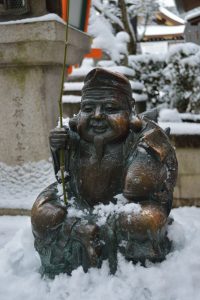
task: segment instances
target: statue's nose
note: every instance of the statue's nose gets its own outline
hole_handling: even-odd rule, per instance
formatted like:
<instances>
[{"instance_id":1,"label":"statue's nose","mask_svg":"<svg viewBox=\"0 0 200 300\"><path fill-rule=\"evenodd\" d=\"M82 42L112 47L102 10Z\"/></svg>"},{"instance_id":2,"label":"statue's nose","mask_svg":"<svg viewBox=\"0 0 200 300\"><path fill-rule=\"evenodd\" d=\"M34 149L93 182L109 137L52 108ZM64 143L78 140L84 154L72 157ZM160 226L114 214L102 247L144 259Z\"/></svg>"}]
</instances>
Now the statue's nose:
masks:
<instances>
[{"instance_id":1,"label":"statue's nose","mask_svg":"<svg viewBox=\"0 0 200 300\"><path fill-rule=\"evenodd\" d=\"M94 117L97 119L101 119L102 117L102 115L101 106L97 106L95 110Z\"/></svg>"}]
</instances>

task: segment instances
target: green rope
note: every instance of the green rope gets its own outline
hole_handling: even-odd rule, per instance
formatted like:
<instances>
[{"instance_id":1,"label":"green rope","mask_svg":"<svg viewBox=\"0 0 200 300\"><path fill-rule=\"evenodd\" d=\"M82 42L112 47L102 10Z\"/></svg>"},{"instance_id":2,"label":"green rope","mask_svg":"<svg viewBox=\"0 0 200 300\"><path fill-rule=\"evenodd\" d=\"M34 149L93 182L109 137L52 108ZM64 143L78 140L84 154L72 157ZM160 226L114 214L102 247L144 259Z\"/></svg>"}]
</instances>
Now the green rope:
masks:
<instances>
[{"instance_id":1,"label":"green rope","mask_svg":"<svg viewBox=\"0 0 200 300\"><path fill-rule=\"evenodd\" d=\"M69 14L70 0L68 0L67 11L66 29L65 32L65 40L64 55L64 59L62 72L62 76L59 101L59 106L60 124L60 128L63 128L63 111L62 100L63 92L64 78L66 67L66 62L68 39L68 32L69 18ZM60 150L60 168L62 185L63 189L64 202L67 206L67 196L65 184L65 178L64 174L65 170L65 155L64 150Z\"/></svg>"}]
</instances>

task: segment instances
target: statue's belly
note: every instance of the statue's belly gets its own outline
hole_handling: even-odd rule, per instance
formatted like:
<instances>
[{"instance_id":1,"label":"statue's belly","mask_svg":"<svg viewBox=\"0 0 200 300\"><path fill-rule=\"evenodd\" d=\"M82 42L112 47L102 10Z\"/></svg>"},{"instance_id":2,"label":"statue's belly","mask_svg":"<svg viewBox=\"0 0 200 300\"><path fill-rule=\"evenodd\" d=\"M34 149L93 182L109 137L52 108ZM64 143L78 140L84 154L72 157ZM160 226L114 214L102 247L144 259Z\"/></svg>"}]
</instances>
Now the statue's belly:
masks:
<instances>
[{"instance_id":1,"label":"statue's belly","mask_svg":"<svg viewBox=\"0 0 200 300\"><path fill-rule=\"evenodd\" d=\"M119 163L119 161L113 161L111 162L106 160L102 161L100 165L97 161L92 163L91 160L85 159L81 161L79 172L79 191L81 195L90 205L94 205L98 203L107 203L112 200L114 196L122 191L122 176L123 171L122 164Z\"/></svg>"}]
</instances>

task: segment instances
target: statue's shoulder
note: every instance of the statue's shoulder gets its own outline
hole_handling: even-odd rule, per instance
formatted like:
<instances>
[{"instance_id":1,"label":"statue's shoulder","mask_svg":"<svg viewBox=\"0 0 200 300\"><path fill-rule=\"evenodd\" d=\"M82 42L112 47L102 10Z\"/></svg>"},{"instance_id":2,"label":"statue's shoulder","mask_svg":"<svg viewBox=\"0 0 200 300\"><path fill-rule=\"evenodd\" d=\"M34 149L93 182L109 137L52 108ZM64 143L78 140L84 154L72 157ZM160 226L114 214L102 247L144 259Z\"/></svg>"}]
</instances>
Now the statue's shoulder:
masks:
<instances>
[{"instance_id":1,"label":"statue's shoulder","mask_svg":"<svg viewBox=\"0 0 200 300\"><path fill-rule=\"evenodd\" d=\"M130 139L134 141L134 147L132 147L132 151L137 151L135 150L139 147L143 148L149 153L153 155L158 159L163 162L168 156L175 156L175 152L169 138L169 133L170 131L168 127L165 131L155 122L151 120L146 117L141 118L142 123L142 127L140 131L135 134L133 131L130 135L131 135Z\"/></svg>"},{"instance_id":2,"label":"statue's shoulder","mask_svg":"<svg viewBox=\"0 0 200 300\"><path fill-rule=\"evenodd\" d=\"M165 131L156 123L155 122L144 117L143 120L145 124L145 128L143 132L141 133L140 142L144 144L144 147L149 149L155 153L158 158L162 161L164 161L168 155L172 155L174 153L174 149L170 141L169 137L169 133L170 131L168 127Z\"/></svg>"}]
</instances>

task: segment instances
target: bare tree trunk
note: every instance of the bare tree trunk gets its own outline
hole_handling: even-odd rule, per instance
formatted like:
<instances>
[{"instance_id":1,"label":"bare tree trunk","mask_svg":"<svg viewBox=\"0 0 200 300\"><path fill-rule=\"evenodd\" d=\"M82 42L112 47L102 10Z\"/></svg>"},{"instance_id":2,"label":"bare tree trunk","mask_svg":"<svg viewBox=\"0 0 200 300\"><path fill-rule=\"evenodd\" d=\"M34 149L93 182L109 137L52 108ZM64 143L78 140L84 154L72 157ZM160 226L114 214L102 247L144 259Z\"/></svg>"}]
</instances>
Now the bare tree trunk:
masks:
<instances>
[{"instance_id":1,"label":"bare tree trunk","mask_svg":"<svg viewBox=\"0 0 200 300\"><path fill-rule=\"evenodd\" d=\"M125 0L119 0L118 2L121 10L122 18L122 22L124 25L124 30L128 33L130 37L130 41L128 45L128 50L129 54L136 54L137 48L136 37L133 28L131 24L128 16L127 9L126 5Z\"/></svg>"},{"instance_id":2,"label":"bare tree trunk","mask_svg":"<svg viewBox=\"0 0 200 300\"><path fill-rule=\"evenodd\" d=\"M144 29L143 32L138 40L140 43L144 37L144 36L146 32L147 26L149 20L149 16L150 17L148 13L147 13L145 17Z\"/></svg>"}]
</instances>

